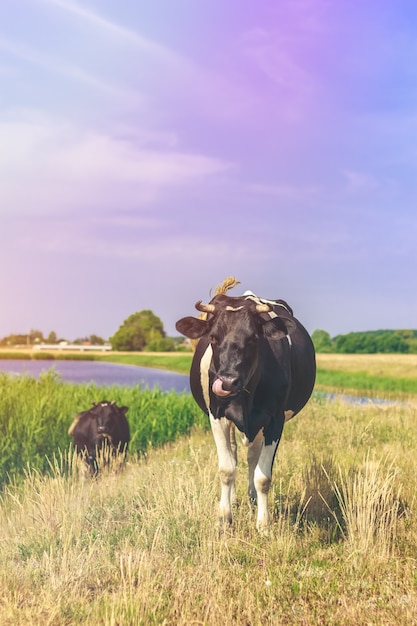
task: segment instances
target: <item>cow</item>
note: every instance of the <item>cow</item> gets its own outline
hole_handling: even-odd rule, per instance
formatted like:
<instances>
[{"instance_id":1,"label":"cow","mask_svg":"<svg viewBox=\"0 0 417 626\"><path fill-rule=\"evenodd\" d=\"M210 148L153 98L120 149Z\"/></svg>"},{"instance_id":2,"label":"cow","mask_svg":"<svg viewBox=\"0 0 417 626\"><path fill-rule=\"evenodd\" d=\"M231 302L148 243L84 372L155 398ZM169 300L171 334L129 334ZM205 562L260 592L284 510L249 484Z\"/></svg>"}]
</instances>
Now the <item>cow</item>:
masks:
<instances>
[{"instance_id":1,"label":"cow","mask_svg":"<svg viewBox=\"0 0 417 626\"><path fill-rule=\"evenodd\" d=\"M100 456L107 462L109 461L110 455L114 457L119 454L125 458L130 437L129 425L125 415L129 408L125 406L120 407L113 401L103 400L99 403L94 402L92 408L81 412L76 416L68 431L69 435L73 438L74 446L78 454L84 458L92 475L98 474Z\"/></svg>"},{"instance_id":2,"label":"cow","mask_svg":"<svg viewBox=\"0 0 417 626\"><path fill-rule=\"evenodd\" d=\"M221 526L232 523L232 503L236 500L235 481L237 460L235 430L239 430L244 444L248 446L248 496L257 507L256 528L261 532L267 532L269 527L268 494L271 482L273 462L285 422L292 418L305 406L313 391L316 372L315 350L308 332L294 316L291 307L283 300L269 300L260 298L249 291L238 297L232 297L218 291L208 304L198 301L194 307L203 314L198 317L185 317L177 321L176 330L190 339L198 339L190 370L190 384L193 397L199 406L209 417L218 456L221 491L219 513Z\"/></svg>"}]
</instances>

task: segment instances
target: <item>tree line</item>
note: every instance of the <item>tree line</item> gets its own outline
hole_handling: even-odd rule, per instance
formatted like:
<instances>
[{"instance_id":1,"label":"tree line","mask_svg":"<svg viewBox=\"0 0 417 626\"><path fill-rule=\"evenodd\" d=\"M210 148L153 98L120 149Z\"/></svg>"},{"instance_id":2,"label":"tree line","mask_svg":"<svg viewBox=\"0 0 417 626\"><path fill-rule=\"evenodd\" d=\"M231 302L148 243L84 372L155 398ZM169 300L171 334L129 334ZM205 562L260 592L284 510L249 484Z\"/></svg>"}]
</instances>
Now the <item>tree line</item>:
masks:
<instances>
[{"instance_id":1,"label":"tree line","mask_svg":"<svg viewBox=\"0 0 417 626\"><path fill-rule=\"evenodd\" d=\"M62 342L67 342L68 340L64 338L60 338L54 330L45 336L42 331L36 329L32 329L26 334L11 334L1 339L0 340L0 346L4 347L11 346L32 346L43 343L48 344L58 344ZM88 344L95 345L103 345L107 343L107 341L98 335L93 334L88 336L77 338L70 342L76 345Z\"/></svg>"},{"instance_id":2,"label":"tree line","mask_svg":"<svg viewBox=\"0 0 417 626\"><path fill-rule=\"evenodd\" d=\"M78 345L87 344L100 346L110 342L113 349L119 351L173 351L183 342L173 338L167 337L161 319L148 309L130 315L120 326L116 332L107 340L95 334L73 340L71 343ZM68 342L68 340L57 336L56 331L51 331L46 337L40 330L32 330L27 334L12 334L0 339L0 347L17 346L26 346L30 347L44 343L49 344L58 344L62 342Z\"/></svg>"},{"instance_id":3,"label":"tree line","mask_svg":"<svg viewBox=\"0 0 417 626\"><path fill-rule=\"evenodd\" d=\"M164 352L184 349L184 337L167 337L162 320L150 310L146 309L132 314L122 323L114 334L107 340L97 335L93 334L86 337L76 339L71 343L78 344L103 345L109 342L113 349L119 351L136 351ZM353 332L333 337L325 330L317 329L311 334L315 349L319 353L417 353L417 330L384 330L357 332ZM27 334L13 334L0 340L0 346L31 346L41 343L56 344L65 339L59 339L56 333L52 330L45 338L40 330L32 330Z\"/></svg>"},{"instance_id":4,"label":"tree line","mask_svg":"<svg viewBox=\"0 0 417 626\"><path fill-rule=\"evenodd\" d=\"M324 330L319 329L312 332L312 337L315 348L318 353L356 353L361 354L384 353L417 353L417 330L385 330L354 332L335 336L333 339L328 332Z\"/></svg>"}]
</instances>

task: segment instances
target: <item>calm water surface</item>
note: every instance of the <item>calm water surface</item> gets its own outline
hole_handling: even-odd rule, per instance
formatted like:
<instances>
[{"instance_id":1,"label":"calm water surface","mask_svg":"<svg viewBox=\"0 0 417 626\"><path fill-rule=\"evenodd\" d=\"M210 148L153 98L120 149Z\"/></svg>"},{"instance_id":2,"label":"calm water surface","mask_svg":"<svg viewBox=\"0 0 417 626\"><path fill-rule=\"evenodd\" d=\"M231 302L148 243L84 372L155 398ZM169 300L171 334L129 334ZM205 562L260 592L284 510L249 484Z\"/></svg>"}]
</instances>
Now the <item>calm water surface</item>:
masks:
<instances>
[{"instance_id":1,"label":"calm water surface","mask_svg":"<svg viewBox=\"0 0 417 626\"><path fill-rule=\"evenodd\" d=\"M158 387L163 391L190 392L188 375L175 373L168 371L129 365L123 365L105 362L87 361L66 361L4 360L0 360L0 372L17 375L24 374L38 378L41 372L53 369L61 378L64 382L79 383L94 383L100 386L116 385L125 386L139 385L144 388L150 388Z\"/></svg>"},{"instance_id":2,"label":"calm water surface","mask_svg":"<svg viewBox=\"0 0 417 626\"><path fill-rule=\"evenodd\" d=\"M158 387L163 391L170 391L190 393L189 376L168 371L131 365L123 365L111 363L94 361L69 361L4 360L0 360L0 371L15 375L24 374L38 378L41 372L54 369L64 382L68 382L80 384L85 383L94 383L100 386L116 385L125 386L131 386L138 385L144 388L150 388ZM319 391L314 391L313 397L326 400L343 400L350 404L398 404L398 402L384 399L337 394Z\"/></svg>"}]
</instances>

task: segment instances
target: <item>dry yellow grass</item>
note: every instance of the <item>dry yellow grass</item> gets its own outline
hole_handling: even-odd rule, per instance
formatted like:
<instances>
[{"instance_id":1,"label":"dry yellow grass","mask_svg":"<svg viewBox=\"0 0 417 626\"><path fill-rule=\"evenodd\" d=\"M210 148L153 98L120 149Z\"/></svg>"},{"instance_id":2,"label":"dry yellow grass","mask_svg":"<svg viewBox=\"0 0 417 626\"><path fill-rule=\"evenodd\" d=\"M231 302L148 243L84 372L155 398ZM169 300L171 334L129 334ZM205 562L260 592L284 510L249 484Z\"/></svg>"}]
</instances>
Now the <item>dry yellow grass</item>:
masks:
<instances>
[{"instance_id":1,"label":"dry yellow grass","mask_svg":"<svg viewBox=\"0 0 417 626\"><path fill-rule=\"evenodd\" d=\"M316 357L318 367L342 371L368 372L370 374L384 376L417 378L417 354L317 354Z\"/></svg>"}]
</instances>

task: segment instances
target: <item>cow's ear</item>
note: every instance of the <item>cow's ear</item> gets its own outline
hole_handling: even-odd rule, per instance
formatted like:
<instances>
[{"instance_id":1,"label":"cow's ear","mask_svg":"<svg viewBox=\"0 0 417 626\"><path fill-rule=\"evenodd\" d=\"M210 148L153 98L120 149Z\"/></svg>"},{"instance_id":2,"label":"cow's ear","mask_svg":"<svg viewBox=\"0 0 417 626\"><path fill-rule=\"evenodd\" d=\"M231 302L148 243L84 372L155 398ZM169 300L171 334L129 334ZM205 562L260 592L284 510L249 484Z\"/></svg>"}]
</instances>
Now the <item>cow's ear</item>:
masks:
<instances>
[{"instance_id":1,"label":"cow's ear","mask_svg":"<svg viewBox=\"0 0 417 626\"><path fill-rule=\"evenodd\" d=\"M119 407L121 411L125 414L126 414L126 412L130 409L126 406L121 406L123 407Z\"/></svg>"},{"instance_id":2,"label":"cow's ear","mask_svg":"<svg viewBox=\"0 0 417 626\"><path fill-rule=\"evenodd\" d=\"M208 324L206 320L204 320L190 316L181 319L177 321L176 326L177 331L189 338L194 339L200 338L204 335L207 330Z\"/></svg>"},{"instance_id":3,"label":"cow's ear","mask_svg":"<svg viewBox=\"0 0 417 626\"><path fill-rule=\"evenodd\" d=\"M278 316L264 323L263 327L263 331L265 336L273 339L282 338L293 333L297 328L296 324L294 320L290 318L286 318Z\"/></svg>"}]
</instances>

